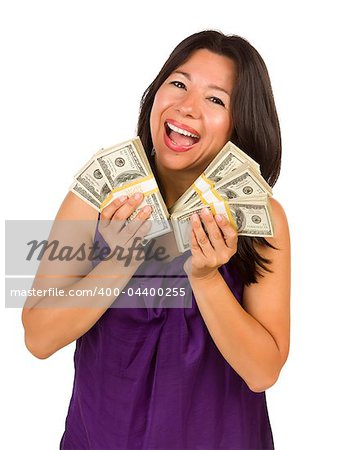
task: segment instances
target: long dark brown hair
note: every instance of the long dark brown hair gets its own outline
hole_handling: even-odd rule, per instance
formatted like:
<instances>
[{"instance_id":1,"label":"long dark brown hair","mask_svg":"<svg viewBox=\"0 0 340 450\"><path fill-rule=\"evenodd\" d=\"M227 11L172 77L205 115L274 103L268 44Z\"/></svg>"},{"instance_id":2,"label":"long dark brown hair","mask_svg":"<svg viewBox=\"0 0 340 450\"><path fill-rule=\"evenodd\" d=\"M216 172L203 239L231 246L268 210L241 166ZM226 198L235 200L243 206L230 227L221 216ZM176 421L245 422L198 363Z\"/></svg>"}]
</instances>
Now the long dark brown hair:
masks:
<instances>
[{"instance_id":1,"label":"long dark brown hair","mask_svg":"<svg viewBox=\"0 0 340 450\"><path fill-rule=\"evenodd\" d=\"M188 60L194 51L201 49L207 49L217 54L231 58L236 64L236 78L231 97L231 110L233 129L230 140L260 164L261 173L270 186L274 186L279 176L281 164L281 133L269 76L266 66L262 58L255 48L245 39L236 35L226 35L216 30L208 30L193 34L182 41L172 52L157 76L144 93L141 100L137 131L146 151L151 165L155 169L153 158L150 153L153 145L150 127L150 115L155 96L159 88L170 75L174 71ZM241 280L246 286L257 282L258 276L262 276L261 268L268 272L273 272L269 268L270 260L261 256L254 246L255 242L261 246L266 246L278 250L263 237L255 237L239 236L237 253L229 260L228 266Z\"/></svg>"}]
</instances>

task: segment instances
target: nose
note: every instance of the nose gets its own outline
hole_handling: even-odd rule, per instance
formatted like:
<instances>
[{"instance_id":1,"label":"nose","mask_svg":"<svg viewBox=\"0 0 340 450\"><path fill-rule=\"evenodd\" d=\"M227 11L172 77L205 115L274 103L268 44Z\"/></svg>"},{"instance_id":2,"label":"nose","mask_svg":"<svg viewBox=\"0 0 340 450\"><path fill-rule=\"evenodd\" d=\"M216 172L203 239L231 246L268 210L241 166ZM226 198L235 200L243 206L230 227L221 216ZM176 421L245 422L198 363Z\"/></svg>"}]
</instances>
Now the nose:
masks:
<instances>
[{"instance_id":1,"label":"nose","mask_svg":"<svg viewBox=\"0 0 340 450\"><path fill-rule=\"evenodd\" d=\"M182 99L178 102L176 110L177 109L184 117L188 117L194 118L196 119L200 117L200 107L198 95L193 92L187 92L185 96L181 98Z\"/></svg>"}]
</instances>

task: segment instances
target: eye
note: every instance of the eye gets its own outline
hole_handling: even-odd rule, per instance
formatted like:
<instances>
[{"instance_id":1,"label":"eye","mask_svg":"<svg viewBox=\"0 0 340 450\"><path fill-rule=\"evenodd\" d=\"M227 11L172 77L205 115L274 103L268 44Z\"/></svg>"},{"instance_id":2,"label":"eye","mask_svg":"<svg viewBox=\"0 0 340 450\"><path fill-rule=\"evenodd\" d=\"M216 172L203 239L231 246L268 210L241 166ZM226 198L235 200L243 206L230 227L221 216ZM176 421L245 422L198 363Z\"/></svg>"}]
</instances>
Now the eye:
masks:
<instances>
[{"instance_id":1,"label":"eye","mask_svg":"<svg viewBox=\"0 0 340 450\"><path fill-rule=\"evenodd\" d=\"M210 97L210 100L214 103L222 106L225 107L225 104L224 103L220 98L216 97Z\"/></svg>"},{"instance_id":2,"label":"eye","mask_svg":"<svg viewBox=\"0 0 340 450\"><path fill-rule=\"evenodd\" d=\"M177 87L181 89L186 89L186 88L185 84L179 81L175 81L177 80L170 82L170 84L172 84Z\"/></svg>"}]
</instances>

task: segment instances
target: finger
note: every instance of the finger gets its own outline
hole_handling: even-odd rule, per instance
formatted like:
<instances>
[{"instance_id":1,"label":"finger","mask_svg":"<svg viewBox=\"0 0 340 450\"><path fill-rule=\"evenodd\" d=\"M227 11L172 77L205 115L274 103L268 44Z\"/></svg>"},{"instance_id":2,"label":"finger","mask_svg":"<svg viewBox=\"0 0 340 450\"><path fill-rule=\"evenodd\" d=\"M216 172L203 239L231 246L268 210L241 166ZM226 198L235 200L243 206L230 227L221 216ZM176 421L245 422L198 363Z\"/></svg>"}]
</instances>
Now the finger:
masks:
<instances>
[{"instance_id":1,"label":"finger","mask_svg":"<svg viewBox=\"0 0 340 450\"><path fill-rule=\"evenodd\" d=\"M223 235L226 244L229 248L233 248L237 247L238 235L237 231L235 230L229 221L226 217L220 214L216 214L215 217L216 222L220 229Z\"/></svg>"},{"instance_id":2,"label":"finger","mask_svg":"<svg viewBox=\"0 0 340 450\"><path fill-rule=\"evenodd\" d=\"M117 233L121 231L124 226L127 219L136 209L142 202L144 197L142 193L137 192L127 199L121 207L116 211L112 217L109 225L110 229L110 233Z\"/></svg>"},{"instance_id":3,"label":"finger","mask_svg":"<svg viewBox=\"0 0 340 450\"><path fill-rule=\"evenodd\" d=\"M126 195L123 195L118 197L114 200L107 206L101 211L100 218L101 224L99 224L103 227L107 226L112 218L112 217L122 205L126 202L128 198Z\"/></svg>"},{"instance_id":4,"label":"finger","mask_svg":"<svg viewBox=\"0 0 340 450\"><path fill-rule=\"evenodd\" d=\"M207 208L203 208L201 212L201 217L208 234L208 237L212 245L215 250L220 248L226 245L224 239L223 233L217 224L211 211Z\"/></svg>"},{"instance_id":5,"label":"finger","mask_svg":"<svg viewBox=\"0 0 340 450\"><path fill-rule=\"evenodd\" d=\"M200 246L197 240L194 230L192 228L191 235L191 251L193 256L203 256L201 247Z\"/></svg>"},{"instance_id":6,"label":"finger","mask_svg":"<svg viewBox=\"0 0 340 450\"><path fill-rule=\"evenodd\" d=\"M148 234L152 226L152 224L151 220L145 220L142 224L137 230L136 232L131 238L129 242L130 246L132 244L130 243L136 242L141 243L146 235Z\"/></svg>"},{"instance_id":7,"label":"finger","mask_svg":"<svg viewBox=\"0 0 340 450\"><path fill-rule=\"evenodd\" d=\"M150 205L146 205L141 209L133 220L132 220L121 230L120 235L122 242L127 243L130 239L134 237L137 231L150 216L152 212L152 208Z\"/></svg>"},{"instance_id":8,"label":"finger","mask_svg":"<svg viewBox=\"0 0 340 450\"><path fill-rule=\"evenodd\" d=\"M149 232L152 225L150 220L145 220L141 226L138 229L135 234L128 243L123 244L124 252L128 252L129 258L124 264L127 268L127 265L133 264L138 261L144 261L145 252L143 251L144 247L142 243L144 238Z\"/></svg>"},{"instance_id":9,"label":"finger","mask_svg":"<svg viewBox=\"0 0 340 450\"><path fill-rule=\"evenodd\" d=\"M112 219L115 220L122 221L126 222L125 221L143 201L144 197L143 193L139 192L137 192L130 197L128 199L121 208L117 211Z\"/></svg>"},{"instance_id":10,"label":"finger","mask_svg":"<svg viewBox=\"0 0 340 450\"><path fill-rule=\"evenodd\" d=\"M214 250L208 237L202 226L202 224L199 215L195 213L191 216L192 228L194 233L198 244L202 251L205 256L207 257L211 256L214 252Z\"/></svg>"}]
</instances>

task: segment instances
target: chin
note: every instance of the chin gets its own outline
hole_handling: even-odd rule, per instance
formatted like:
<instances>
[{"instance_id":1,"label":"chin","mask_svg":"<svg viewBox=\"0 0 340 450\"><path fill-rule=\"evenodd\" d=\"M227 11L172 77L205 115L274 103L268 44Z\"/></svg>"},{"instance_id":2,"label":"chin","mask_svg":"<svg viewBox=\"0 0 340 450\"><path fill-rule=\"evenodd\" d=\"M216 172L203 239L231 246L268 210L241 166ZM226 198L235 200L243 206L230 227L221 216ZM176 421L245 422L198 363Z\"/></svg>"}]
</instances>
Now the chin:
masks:
<instances>
[{"instance_id":1,"label":"chin","mask_svg":"<svg viewBox=\"0 0 340 450\"><path fill-rule=\"evenodd\" d=\"M190 159L188 158L179 157L178 155L172 155L169 157L160 157L156 158L156 166L164 168L164 169L176 171L177 170L183 170L189 167L190 167L191 163Z\"/></svg>"}]
</instances>

